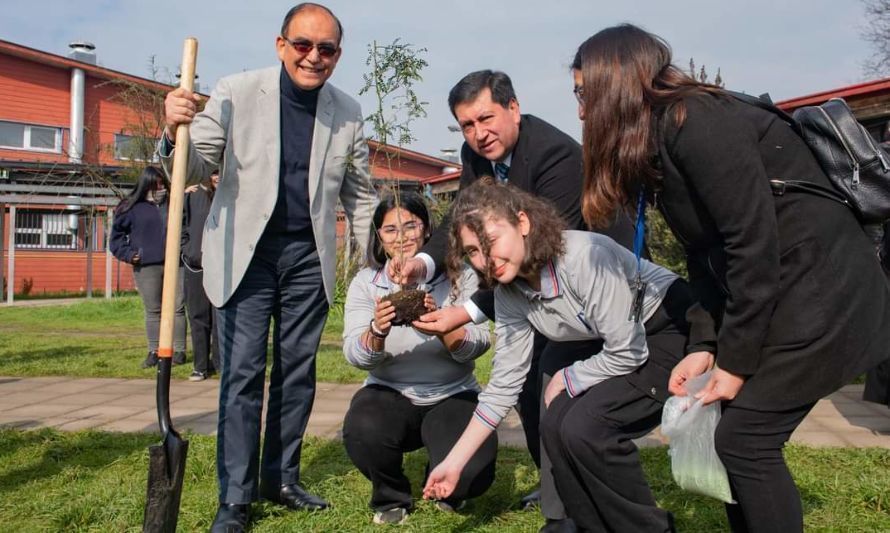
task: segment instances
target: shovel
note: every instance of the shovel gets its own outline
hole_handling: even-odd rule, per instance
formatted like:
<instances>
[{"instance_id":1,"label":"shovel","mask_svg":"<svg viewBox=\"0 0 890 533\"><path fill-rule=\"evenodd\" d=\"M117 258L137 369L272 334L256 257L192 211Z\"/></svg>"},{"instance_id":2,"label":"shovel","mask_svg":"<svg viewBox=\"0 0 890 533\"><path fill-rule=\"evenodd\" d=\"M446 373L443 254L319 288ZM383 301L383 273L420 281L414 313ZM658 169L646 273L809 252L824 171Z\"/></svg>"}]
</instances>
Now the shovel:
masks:
<instances>
[{"instance_id":1,"label":"shovel","mask_svg":"<svg viewBox=\"0 0 890 533\"><path fill-rule=\"evenodd\" d=\"M149 447L149 467L146 502L144 511L143 532L176 532L188 444L172 426L169 397L173 348L174 315L178 278L183 201L190 137L188 128L180 126L176 131L176 137L172 177L169 195L168 214L158 354L159 359L157 378L156 400L162 443ZM185 40L181 70L180 87L193 91L197 44L197 39L189 38Z\"/></svg>"}]
</instances>

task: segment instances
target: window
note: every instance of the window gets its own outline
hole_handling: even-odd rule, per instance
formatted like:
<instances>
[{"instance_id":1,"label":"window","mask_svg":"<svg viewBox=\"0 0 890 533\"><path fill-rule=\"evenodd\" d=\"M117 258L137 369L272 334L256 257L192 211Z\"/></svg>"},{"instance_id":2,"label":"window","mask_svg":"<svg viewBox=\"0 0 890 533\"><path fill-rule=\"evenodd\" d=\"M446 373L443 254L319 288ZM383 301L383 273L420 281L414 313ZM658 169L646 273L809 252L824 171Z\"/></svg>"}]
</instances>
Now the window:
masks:
<instances>
[{"instance_id":1,"label":"window","mask_svg":"<svg viewBox=\"0 0 890 533\"><path fill-rule=\"evenodd\" d=\"M16 212L15 244L17 248L58 249L75 249L77 245L78 218L76 214L61 213L36 210L24 210Z\"/></svg>"},{"instance_id":2,"label":"window","mask_svg":"<svg viewBox=\"0 0 890 533\"><path fill-rule=\"evenodd\" d=\"M7 148L56 153L62 153L62 128L57 128L4 121L0 121L0 148Z\"/></svg>"},{"instance_id":3,"label":"window","mask_svg":"<svg viewBox=\"0 0 890 533\"><path fill-rule=\"evenodd\" d=\"M158 162L158 157L155 150L157 145L158 139L153 139L148 137L136 136L121 134L115 134L114 145L114 157L118 160L149 161L154 162Z\"/></svg>"}]
</instances>

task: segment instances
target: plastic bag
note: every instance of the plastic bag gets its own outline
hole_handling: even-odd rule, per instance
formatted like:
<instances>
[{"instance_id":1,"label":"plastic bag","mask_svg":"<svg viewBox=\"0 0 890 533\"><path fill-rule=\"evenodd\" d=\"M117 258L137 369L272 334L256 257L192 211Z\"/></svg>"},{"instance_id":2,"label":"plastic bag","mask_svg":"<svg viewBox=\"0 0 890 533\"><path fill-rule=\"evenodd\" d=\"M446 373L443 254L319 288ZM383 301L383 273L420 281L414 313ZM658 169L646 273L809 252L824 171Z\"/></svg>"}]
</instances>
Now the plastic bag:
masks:
<instances>
[{"instance_id":1,"label":"plastic bag","mask_svg":"<svg viewBox=\"0 0 890 533\"><path fill-rule=\"evenodd\" d=\"M715 498L727 503L735 503L732 498L727 472L716 452L714 441L714 435L721 416L720 402L715 402L706 406L694 398L695 394L704 388L711 376L710 371L686 382L685 387L689 395L683 397L673 396L666 401L663 411L661 432L670 439L669 452L673 477L679 486L687 491Z\"/></svg>"}]
</instances>

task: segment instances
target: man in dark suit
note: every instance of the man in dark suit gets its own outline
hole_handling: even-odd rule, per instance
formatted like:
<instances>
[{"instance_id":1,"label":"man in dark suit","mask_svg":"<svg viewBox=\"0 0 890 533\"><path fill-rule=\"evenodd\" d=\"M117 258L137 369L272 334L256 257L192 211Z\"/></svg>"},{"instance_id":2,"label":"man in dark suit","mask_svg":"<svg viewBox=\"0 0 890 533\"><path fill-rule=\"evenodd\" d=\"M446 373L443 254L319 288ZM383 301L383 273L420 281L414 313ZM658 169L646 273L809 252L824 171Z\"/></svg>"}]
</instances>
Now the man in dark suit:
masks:
<instances>
[{"instance_id":1,"label":"man in dark suit","mask_svg":"<svg viewBox=\"0 0 890 533\"><path fill-rule=\"evenodd\" d=\"M566 220L570 229L585 229L581 214L580 196L583 179L583 165L580 145L568 135L533 115L522 115L510 78L504 73L484 70L468 74L453 87L449 95L449 106L459 125L465 140L461 153L462 170L460 190L483 176L490 176L549 200ZM534 358L519 401L519 409L529 451L541 471L542 494L534 493L523 499L523 506L536 503L540 497L541 509L548 522L541 531L575 531L573 523L568 520L554 488L546 454L542 458L538 430L540 411L540 394L554 372L589 354L575 354L565 343L551 343L541 336L536 336ZM431 333L450 331L471 321L478 323L494 316L493 291L479 291L464 306L443 308L420 318L425 324L417 329ZM430 279L441 270L446 252L450 219L436 229L423 251L402 265L391 260L391 279ZM613 226L602 232L628 247L632 247L633 226L622 213Z\"/></svg>"}]
</instances>

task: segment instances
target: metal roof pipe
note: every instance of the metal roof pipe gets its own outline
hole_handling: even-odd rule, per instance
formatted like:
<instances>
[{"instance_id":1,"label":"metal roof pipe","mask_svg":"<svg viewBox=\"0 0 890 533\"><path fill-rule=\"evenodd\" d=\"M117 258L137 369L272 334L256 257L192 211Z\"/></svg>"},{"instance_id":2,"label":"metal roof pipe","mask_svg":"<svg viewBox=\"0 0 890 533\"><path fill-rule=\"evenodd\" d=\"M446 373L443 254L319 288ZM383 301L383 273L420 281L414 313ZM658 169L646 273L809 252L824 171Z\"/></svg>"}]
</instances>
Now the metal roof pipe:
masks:
<instances>
[{"instance_id":1,"label":"metal roof pipe","mask_svg":"<svg viewBox=\"0 0 890 533\"><path fill-rule=\"evenodd\" d=\"M68 149L68 157L70 163L82 163L84 148L84 119L85 97L85 73L83 69L73 68L71 74L70 103L70 123ZM76 60L92 64L96 64L95 47L92 43L82 41L76 41L69 44L69 57Z\"/></svg>"},{"instance_id":2,"label":"metal roof pipe","mask_svg":"<svg viewBox=\"0 0 890 533\"><path fill-rule=\"evenodd\" d=\"M85 73L82 69L74 68L71 73L70 106L70 123L68 149L68 158L70 163L82 163L83 152L84 122L85 78Z\"/></svg>"}]
</instances>

